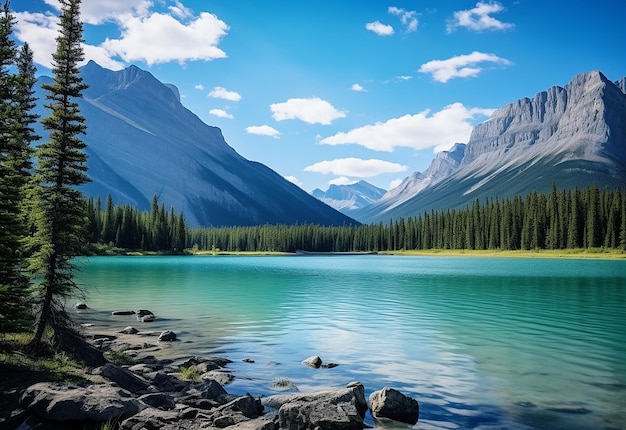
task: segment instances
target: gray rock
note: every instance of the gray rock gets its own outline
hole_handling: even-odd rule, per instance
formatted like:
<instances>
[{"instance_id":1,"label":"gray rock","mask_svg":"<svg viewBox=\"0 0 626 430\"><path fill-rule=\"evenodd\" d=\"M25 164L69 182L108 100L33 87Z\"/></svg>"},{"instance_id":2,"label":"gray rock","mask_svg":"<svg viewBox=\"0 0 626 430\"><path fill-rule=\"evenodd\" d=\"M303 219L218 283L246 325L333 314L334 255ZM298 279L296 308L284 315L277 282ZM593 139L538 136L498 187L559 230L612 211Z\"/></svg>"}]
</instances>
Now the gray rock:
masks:
<instances>
[{"instance_id":1,"label":"gray rock","mask_svg":"<svg viewBox=\"0 0 626 430\"><path fill-rule=\"evenodd\" d=\"M182 381L174 376L160 372L157 372L152 381L152 385L156 387L159 391L166 392L176 392L181 391L188 387L189 383Z\"/></svg>"},{"instance_id":2,"label":"gray rock","mask_svg":"<svg viewBox=\"0 0 626 430\"><path fill-rule=\"evenodd\" d=\"M278 419L277 414L273 414L268 414L252 419L238 423L234 425L228 427L228 430L278 430Z\"/></svg>"},{"instance_id":3,"label":"gray rock","mask_svg":"<svg viewBox=\"0 0 626 430\"><path fill-rule=\"evenodd\" d=\"M260 416L263 412L263 407L260 400L253 397L249 394L235 399L215 409L212 414L211 417L212 424L217 427L222 428L228 427Z\"/></svg>"},{"instance_id":4,"label":"gray rock","mask_svg":"<svg viewBox=\"0 0 626 430\"><path fill-rule=\"evenodd\" d=\"M271 396L263 400L264 405L277 409L280 429L312 429L317 427L326 430L335 430L360 429L364 428L364 418L367 407L364 392L364 386L356 381L343 389L304 394L292 394Z\"/></svg>"},{"instance_id":5,"label":"gray rock","mask_svg":"<svg viewBox=\"0 0 626 430\"><path fill-rule=\"evenodd\" d=\"M165 411L154 408L146 408L137 414L123 421L120 426L120 429L127 430L153 429L176 428L171 426L176 424L179 419L179 415L178 411ZM183 428L181 425L179 428Z\"/></svg>"},{"instance_id":6,"label":"gray rock","mask_svg":"<svg viewBox=\"0 0 626 430\"><path fill-rule=\"evenodd\" d=\"M139 400L148 405L154 408L162 410L169 410L174 409L176 405L173 397L169 395L162 393L149 393L151 394L146 394L139 397Z\"/></svg>"},{"instance_id":7,"label":"gray rock","mask_svg":"<svg viewBox=\"0 0 626 430\"><path fill-rule=\"evenodd\" d=\"M88 307L86 303L82 302L79 302L74 305L75 309L79 310L83 310L88 309Z\"/></svg>"},{"instance_id":8,"label":"gray rock","mask_svg":"<svg viewBox=\"0 0 626 430\"><path fill-rule=\"evenodd\" d=\"M113 311L112 314L114 316L119 316L134 315L135 313L135 311Z\"/></svg>"},{"instance_id":9,"label":"gray rock","mask_svg":"<svg viewBox=\"0 0 626 430\"><path fill-rule=\"evenodd\" d=\"M198 390L200 396L205 399L219 399L224 396L228 394L222 385L218 382L214 380L204 380L200 383L195 385L195 389Z\"/></svg>"},{"instance_id":10,"label":"gray rock","mask_svg":"<svg viewBox=\"0 0 626 430\"><path fill-rule=\"evenodd\" d=\"M152 314L148 314L140 317L139 316L137 317L138 321L145 322L152 322L156 320L156 316Z\"/></svg>"},{"instance_id":11,"label":"gray rock","mask_svg":"<svg viewBox=\"0 0 626 430\"><path fill-rule=\"evenodd\" d=\"M165 330L159 335L158 340L161 341L175 341L176 339L176 333L172 331L168 330Z\"/></svg>"},{"instance_id":12,"label":"gray rock","mask_svg":"<svg viewBox=\"0 0 626 430\"><path fill-rule=\"evenodd\" d=\"M21 398L20 405L32 414L48 420L60 422L75 421L87 421L106 422L128 417L138 413L142 406L137 399L133 398L131 393L121 388L108 384L93 385L86 387L78 387L57 383L38 383L27 388Z\"/></svg>"},{"instance_id":13,"label":"gray rock","mask_svg":"<svg viewBox=\"0 0 626 430\"><path fill-rule=\"evenodd\" d=\"M137 318L140 318L144 316L150 315L154 315L154 313L152 311L143 309L140 309L133 312L137 315Z\"/></svg>"},{"instance_id":14,"label":"gray rock","mask_svg":"<svg viewBox=\"0 0 626 430\"><path fill-rule=\"evenodd\" d=\"M370 407L372 415L375 419L382 418L386 418L412 425L417 423L419 416L419 405L417 400L407 396L392 388L386 387L381 390L373 392L369 398Z\"/></svg>"},{"instance_id":15,"label":"gray rock","mask_svg":"<svg viewBox=\"0 0 626 430\"><path fill-rule=\"evenodd\" d=\"M322 364L322 359L318 356L312 356L302 361L302 364L314 368L319 368Z\"/></svg>"},{"instance_id":16,"label":"gray rock","mask_svg":"<svg viewBox=\"0 0 626 430\"><path fill-rule=\"evenodd\" d=\"M232 373L227 371L221 370L214 370L201 374L200 377L203 380L213 380L217 382L222 385L226 385L233 381L235 377Z\"/></svg>"},{"instance_id":17,"label":"gray rock","mask_svg":"<svg viewBox=\"0 0 626 430\"><path fill-rule=\"evenodd\" d=\"M108 363L98 369L97 373L112 382L116 382L120 387L133 393L142 393L147 391L150 385L146 380L138 376L132 372L124 368L111 363Z\"/></svg>"},{"instance_id":18,"label":"gray rock","mask_svg":"<svg viewBox=\"0 0 626 430\"><path fill-rule=\"evenodd\" d=\"M138 332L139 331L135 328L131 326L127 326L122 330L117 333L128 334L137 334Z\"/></svg>"}]
</instances>

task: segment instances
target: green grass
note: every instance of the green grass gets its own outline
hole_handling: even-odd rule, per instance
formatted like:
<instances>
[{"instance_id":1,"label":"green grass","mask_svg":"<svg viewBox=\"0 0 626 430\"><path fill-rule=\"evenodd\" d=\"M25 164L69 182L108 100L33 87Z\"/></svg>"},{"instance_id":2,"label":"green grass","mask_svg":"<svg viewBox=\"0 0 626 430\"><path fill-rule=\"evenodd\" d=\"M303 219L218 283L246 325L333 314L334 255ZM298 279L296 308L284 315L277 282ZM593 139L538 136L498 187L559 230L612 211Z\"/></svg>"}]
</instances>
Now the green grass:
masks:
<instances>
[{"instance_id":1,"label":"green grass","mask_svg":"<svg viewBox=\"0 0 626 430\"><path fill-rule=\"evenodd\" d=\"M133 363L133 358L125 352L120 351L116 351L110 350L112 351L107 351L104 355L107 360L114 364L121 366L125 365L129 365Z\"/></svg>"},{"instance_id":2,"label":"green grass","mask_svg":"<svg viewBox=\"0 0 626 430\"><path fill-rule=\"evenodd\" d=\"M181 374L182 379L185 380L195 382L200 382L201 380L201 376L200 372L197 367L192 366L190 367L183 367L179 369Z\"/></svg>"}]
</instances>

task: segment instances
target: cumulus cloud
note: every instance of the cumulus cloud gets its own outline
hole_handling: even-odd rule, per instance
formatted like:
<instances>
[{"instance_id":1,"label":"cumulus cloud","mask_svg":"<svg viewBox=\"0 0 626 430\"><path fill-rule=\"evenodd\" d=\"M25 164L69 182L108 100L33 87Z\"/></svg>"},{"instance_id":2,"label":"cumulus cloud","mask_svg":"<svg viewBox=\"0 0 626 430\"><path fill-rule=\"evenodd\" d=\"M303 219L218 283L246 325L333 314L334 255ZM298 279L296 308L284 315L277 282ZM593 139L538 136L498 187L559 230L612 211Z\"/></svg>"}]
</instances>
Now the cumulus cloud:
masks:
<instances>
[{"instance_id":1,"label":"cumulus cloud","mask_svg":"<svg viewBox=\"0 0 626 430\"><path fill-rule=\"evenodd\" d=\"M211 109L210 111L209 109L209 114L222 118L232 119L235 117L231 114L230 114L224 110L220 109Z\"/></svg>"},{"instance_id":2,"label":"cumulus cloud","mask_svg":"<svg viewBox=\"0 0 626 430\"><path fill-rule=\"evenodd\" d=\"M351 87L352 92L353 91L360 92L364 92L366 91L365 88L361 85L357 83L353 84Z\"/></svg>"},{"instance_id":3,"label":"cumulus cloud","mask_svg":"<svg viewBox=\"0 0 626 430\"><path fill-rule=\"evenodd\" d=\"M376 159L363 159L350 157L348 158L322 161L305 167L304 171L314 172L324 174L332 174L342 176L365 178L373 177L385 173L394 173L406 171L409 167L399 164Z\"/></svg>"},{"instance_id":4,"label":"cumulus cloud","mask_svg":"<svg viewBox=\"0 0 626 430\"><path fill-rule=\"evenodd\" d=\"M448 149L455 143L468 141L472 128L472 122L478 117L488 117L493 113L493 109L467 108L462 103L454 103L431 115L429 109L413 115L408 114L398 118L393 118L386 121L364 126L345 132L341 132L329 137L320 140L321 144L335 145L346 144L357 144L373 150L391 152L397 147L406 147L418 150L430 148L434 148L436 152Z\"/></svg>"},{"instance_id":5,"label":"cumulus cloud","mask_svg":"<svg viewBox=\"0 0 626 430\"><path fill-rule=\"evenodd\" d=\"M391 190L399 186L403 181L402 179L396 179L392 181L391 181L388 187L388 190Z\"/></svg>"},{"instance_id":6,"label":"cumulus cloud","mask_svg":"<svg viewBox=\"0 0 626 430\"><path fill-rule=\"evenodd\" d=\"M81 18L84 23L97 25L108 21L114 21L125 15L137 15L144 16L148 14L153 2L147 0L109 0L105 1L86 1L81 3ZM58 11L62 10L59 0L44 0L46 3Z\"/></svg>"},{"instance_id":7,"label":"cumulus cloud","mask_svg":"<svg viewBox=\"0 0 626 430\"><path fill-rule=\"evenodd\" d=\"M56 38L58 35L58 16L47 13L16 12L14 14L17 20L14 27L15 37L22 42L27 41L33 51L33 59L35 63L51 68L52 54L56 49Z\"/></svg>"},{"instance_id":8,"label":"cumulus cloud","mask_svg":"<svg viewBox=\"0 0 626 430\"><path fill-rule=\"evenodd\" d=\"M461 27L476 31L482 31L489 30L493 31L500 30L506 30L512 28L514 25L510 23L504 23L489 15L500 12L505 9L500 3L496 2L488 3L482 2L478 2L473 9L457 11L453 13L453 18L448 22L447 29L448 33L453 32L456 28Z\"/></svg>"},{"instance_id":9,"label":"cumulus cloud","mask_svg":"<svg viewBox=\"0 0 626 430\"><path fill-rule=\"evenodd\" d=\"M267 125L262 125L260 126L250 126L245 129L246 133L266 136L277 138L281 137L280 136L280 132L272 127Z\"/></svg>"},{"instance_id":10,"label":"cumulus cloud","mask_svg":"<svg viewBox=\"0 0 626 430\"><path fill-rule=\"evenodd\" d=\"M167 14L155 13L145 17L128 17L119 23L122 31L121 39L108 39L101 45L110 52L112 56L118 56L126 62L142 61L149 65L176 61L182 64L188 61L202 60L207 61L226 57L226 53L217 47L222 37L226 35L229 28L225 23L212 14L204 12L188 23L184 23Z\"/></svg>"},{"instance_id":11,"label":"cumulus cloud","mask_svg":"<svg viewBox=\"0 0 626 430\"><path fill-rule=\"evenodd\" d=\"M366 24L365 27L366 29L375 33L380 36L390 36L394 34L394 30L392 26L384 24L378 21L374 21Z\"/></svg>"},{"instance_id":12,"label":"cumulus cloud","mask_svg":"<svg viewBox=\"0 0 626 430\"><path fill-rule=\"evenodd\" d=\"M203 91L205 88L203 84L196 84L194 87L194 89L198 90Z\"/></svg>"},{"instance_id":13,"label":"cumulus cloud","mask_svg":"<svg viewBox=\"0 0 626 430\"><path fill-rule=\"evenodd\" d=\"M489 63L503 65L505 66L511 64L509 60L499 57L494 54L484 53L475 51L470 54L456 56L445 60L433 60L422 65L417 72L426 73L430 73L435 80L444 83L453 78L462 77L474 77L481 73L483 68L478 66L484 63Z\"/></svg>"},{"instance_id":14,"label":"cumulus cloud","mask_svg":"<svg viewBox=\"0 0 626 430\"><path fill-rule=\"evenodd\" d=\"M230 91L223 87L215 87L207 96L215 98L223 99L236 102L241 100L242 98L240 94L234 91Z\"/></svg>"},{"instance_id":15,"label":"cumulus cloud","mask_svg":"<svg viewBox=\"0 0 626 430\"><path fill-rule=\"evenodd\" d=\"M292 98L284 102L271 104L270 109L275 120L280 121L290 119L297 119L310 124L317 124L328 125L332 123L335 119L342 118L346 116L345 112L340 111L335 108L327 101L317 98Z\"/></svg>"},{"instance_id":16,"label":"cumulus cloud","mask_svg":"<svg viewBox=\"0 0 626 430\"><path fill-rule=\"evenodd\" d=\"M189 18L193 16L193 11L189 8L185 7L180 1L176 0L175 1L175 5L173 6L169 6L168 9L171 13L173 15L180 19L185 19Z\"/></svg>"},{"instance_id":17,"label":"cumulus cloud","mask_svg":"<svg viewBox=\"0 0 626 430\"><path fill-rule=\"evenodd\" d=\"M417 11L408 11L402 8L393 7L389 7L388 10L389 13L400 17L402 23L405 27L406 32L413 32L417 30L418 26Z\"/></svg>"}]
</instances>

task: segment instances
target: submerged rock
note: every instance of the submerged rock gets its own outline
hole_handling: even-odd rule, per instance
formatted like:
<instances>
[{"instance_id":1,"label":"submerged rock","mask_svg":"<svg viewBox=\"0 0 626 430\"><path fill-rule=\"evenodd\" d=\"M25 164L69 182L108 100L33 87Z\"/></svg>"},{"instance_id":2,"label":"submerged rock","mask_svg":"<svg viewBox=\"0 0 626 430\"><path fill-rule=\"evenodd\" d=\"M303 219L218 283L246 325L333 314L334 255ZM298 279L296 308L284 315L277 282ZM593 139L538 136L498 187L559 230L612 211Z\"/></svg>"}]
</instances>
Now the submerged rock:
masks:
<instances>
[{"instance_id":1,"label":"submerged rock","mask_svg":"<svg viewBox=\"0 0 626 430\"><path fill-rule=\"evenodd\" d=\"M322 359L318 356L312 356L302 361L302 365L303 364L309 367L316 368L320 368L322 364Z\"/></svg>"},{"instance_id":2,"label":"submerged rock","mask_svg":"<svg viewBox=\"0 0 626 430\"><path fill-rule=\"evenodd\" d=\"M161 333L158 338L159 341L175 341L177 336L175 332L168 330L166 330Z\"/></svg>"}]
</instances>

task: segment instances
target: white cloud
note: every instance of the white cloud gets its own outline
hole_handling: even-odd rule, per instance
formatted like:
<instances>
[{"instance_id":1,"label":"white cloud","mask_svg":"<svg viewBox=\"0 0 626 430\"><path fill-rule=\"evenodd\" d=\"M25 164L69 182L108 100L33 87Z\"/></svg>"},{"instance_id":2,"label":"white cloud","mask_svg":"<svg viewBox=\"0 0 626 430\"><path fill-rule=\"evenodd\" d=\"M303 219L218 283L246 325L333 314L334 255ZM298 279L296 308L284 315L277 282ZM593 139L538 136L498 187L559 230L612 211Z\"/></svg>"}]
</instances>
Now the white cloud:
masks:
<instances>
[{"instance_id":1,"label":"white cloud","mask_svg":"<svg viewBox=\"0 0 626 430\"><path fill-rule=\"evenodd\" d=\"M58 35L58 16L47 13L14 12L17 21L14 27L16 38L22 42L27 41L32 49L34 62L49 68L51 68L52 54L56 49L56 38Z\"/></svg>"},{"instance_id":2,"label":"white cloud","mask_svg":"<svg viewBox=\"0 0 626 430\"><path fill-rule=\"evenodd\" d=\"M405 81L411 80L414 77L406 75L401 75L396 77L398 80Z\"/></svg>"},{"instance_id":3,"label":"white cloud","mask_svg":"<svg viewBox=\"0 0 626 430\"><path fill-rule=\"evenodd\" d=\"M126 16L117 23L121 29L122 35L120 39L108 39L101 44L113 57L118 56L126 62L143 61L148 65L164 63L176 61L182 64L186 62L199 60L208 61L226 57L226 53L217 46L230 27L211 13L204 12L188 23L184 23L167 14L155 13L148 16Z\"/></svg>"},{"instance_id":4,"label":"white cloud","mask_svg":"<svg viewBox=\"0 0 626 430\"><path fill-rule=\"evenodd\" d=\"M267 125L262 125L260 126L250 126L245 129L246 133L266 136L277 138L281 137L280 136L280 132L272 127Z\"/></svg>"},{"instance_id":5,"label":"white cloud","mask_svg":"<svg viewBox=\"0 0 626 430\"><path fill-rule=\"evenodd\" d=\"M493 30L506 30L515 26L510 23L504 23L490 16L490 14L501 12L505 9L500 3L496 2L488 3L478 2L473 9L457 11L453 13L453 19L448 23L447 28L448 33L452 32L458 27L464 27L474 31Z\"/></svg>"},{"instance_id":6,"label":"white cloud","mask_svg":"<svg viewBox=\"0 0 626 430\"><path fill-rule=\"evenodd\" d=\"M194 87L194 89L198 90L203 91L205 88L203 84L196 84Z\"/></svg>"},{"instance_id":7,"label":"white cloud","mask_svg":"<svg viewBox=\"0 0 626 430\"><path fill-rule=\"evenodd\" d=\"M328 182L329 185L351 185L357 182L357 181L351 179L344 176L340 176L340 177L333 179L329 181Z\"/></svg>"},{"instance_id":8,"label":"white cloud","mask_svg":"<svg viewBox=\"0 0 626 430\"><path fill-rule=\"evenodd\" d=\"M305 167L304 171L314 172L324 174L331 174L350 177L367 178L376 176L385 173L394 173L406 171L409 167L398 164L376 159L368 159L366 160L352 157L348 158L322 161L309 166Z\"/></svg>"},{"instance_id":9,"label":"white cloud","mask_svg":"<svg viewBox=\"0 0 626 430\"><path fill-rule=\"evenodd\" d=\"M357 83L353 84L351 87L352 92L353 91L360 92L364 92L366 91L365 88L361 85Z\"/></svg>"},{"instance_id":10,"label":"white cloud","mask_svg":"<svg viewBox=\"0 0 626 430\"><path fill-rule=\"evenodd\" d=\"M436 81L444 83L453 78L462 77L475 77L484 69L477 66L482 63L489 63L505 65L511 64L509 60L499 57L494 54L484 53L475 51L470 54L456 56L445 60L433 60L422 65L417 72L426 73L430 73Z\"/></svg>"},{"instance_id":11,"label":"white cloud","mask_svg":"<svg viewBox=\"0 0 626 430\"><path fill-rule=\"evenodd\" d=\"M108 0L106 1L85 1L81 3L81 18L85 23L92 24L101 24L107 21L115 20L120 17L126 15L138 15L143 16L148 15L149 11L153 4L148 0ZM44 0L46 4L51 6L58 11L62 10L59 0Z\"/></svg>"},{"instance_id":12,"label":"white cloud","mask_svg":"<svg viewBox=\"0 0 626 430\"><path fill-rule=\"evenodd\" d=\"M224 110L220 109L211 109L210 111L209 109L209 114L222 118L232 119L235 117L231 114L230 114Z\"/></svg>"},{"instance_id":13,"label":"white cloud","mask_svg":"<svg viewBox=\"0 0 626 430\"><path fill-rule=\"evenodd\" d=\"M366 29L375 33L380 36L390 36L394 34L394 28L390 25L383 24L378 21L366 23L365 27Z\"/></svg>"},{"instance_id":14,"label":"white cloud","mask_svg":"<svg viewBox=\"0 0 626 430\"><path fill-rule=\"evenodd\" d=\"M328 102L319 98L292 98L284 102L271 104L270 109L275 120L280 121L290 119L298 119L310 124L317 124L328 125L332 123L335 119L342 118L346 116L345 112L340 111L335 108Z\"/></svg>"},{"instance_id":15,"label":"white cloud","mask_svg":"<svg viewBox=\"0 0 626 430\"><path fill-rule=\"evenodd\" d=\"M185 19L189 18L193 16L193 11L189 8L185 7L180 1L176 0L175 1L175 5L173 6L169 6L168 9L172 14L173 15L180 19Z\"/></svg>"},{"instance_id":16,"label":"white cloud","mask_svg":"<svg viewBox=\"0 0 626 430\"><path fill-rule=\"evenodd\" d=\"M418 27L417 12L415 11L408 11L402 8L393 7L389 7L388 10L389 13L395 15L400 16L401 21L405 28L407 33L416 31Z\"/></svg>"},{"instance_id":17,"label":"white cloud","mask_svg":"<svg viewBox=\"0 0 626 430\"><path fill-rule=\"evenodd\" d=\"M241 100L242 98L240 94L234 91L230 91L223 87L215 87L207 96L215 98L223 99L236 102Z\"/></svg>"},{"instance_id":18,"label":"white cloud","mask_svg":"<svg viewBox=\"0 0 626 430\"><path fill-rule=\"evenodd\" d=\"M468 141L472 128L472 122L477 117L487 117L493 113L493 109L467 108L462 103L454 103L431 115L429 109L414 115L408 114L398 118L392 118L383 123L379 122L372 125L368 125L345 132L341 132L321 140L321 144L335 145L346 144L357 144L373 150L391 152L397 147L406 147L418 150L430 148L435 148L436 152L448 149L455 143Z\"/></svg>"},{"instance_id":19,"label":"white cloud","mask_svg":"<svg viewBox=\"0 0 626 430\"><path fill-rule=\"evenodd\" d=\"M284 178L290 182L300 187L302 187L303 183L302 182L298 180L298 178L294 176L285 176Z\"/></svg>"}]
</instances>

